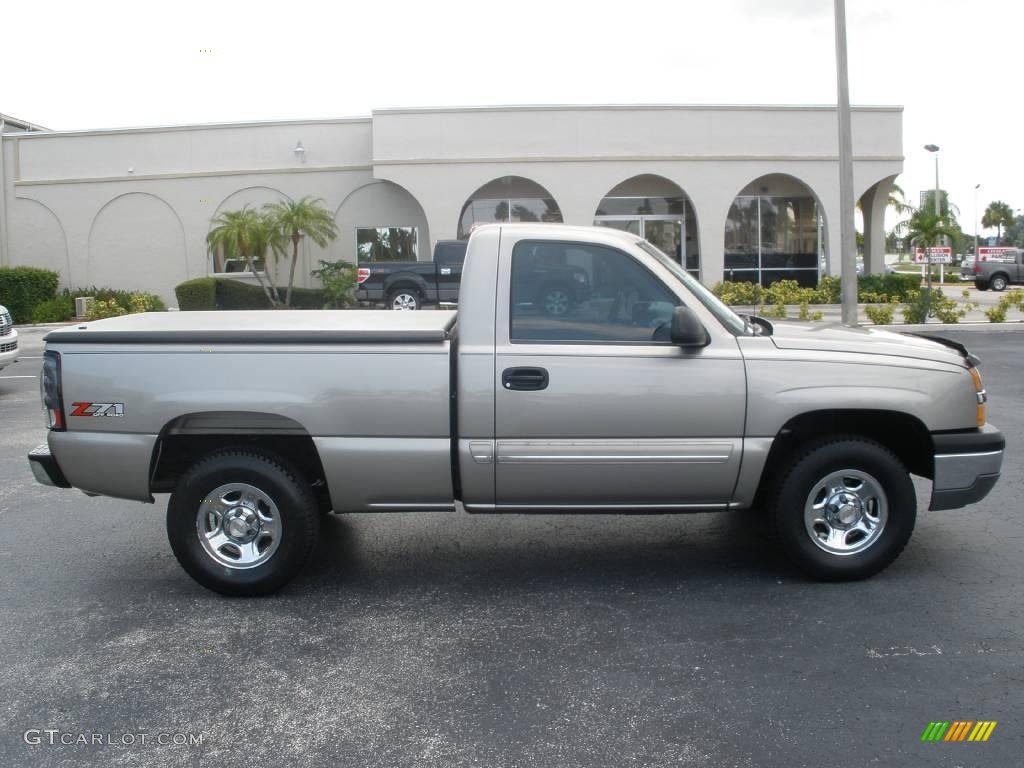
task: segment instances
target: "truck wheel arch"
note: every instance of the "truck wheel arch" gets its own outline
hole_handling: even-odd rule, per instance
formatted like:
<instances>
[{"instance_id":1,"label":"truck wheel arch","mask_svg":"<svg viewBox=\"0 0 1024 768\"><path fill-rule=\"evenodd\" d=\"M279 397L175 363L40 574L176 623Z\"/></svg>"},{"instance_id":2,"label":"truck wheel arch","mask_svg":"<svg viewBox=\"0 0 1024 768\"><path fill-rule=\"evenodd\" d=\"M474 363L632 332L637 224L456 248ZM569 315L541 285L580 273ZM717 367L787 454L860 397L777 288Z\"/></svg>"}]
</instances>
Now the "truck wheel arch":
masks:
<instances>
[{"instance_id":1,"label":"truck wheel arch","mask_svg":"<svg viewBox=\"0 0 1024 768\"><path fill-rule=\"evenodd\" d=\"M150 488L153 493L170 492L189 467L207 455L230 448L257 450L270 455L281 455L298 468L315 488L322 507L330 505L326 477L315 443L310 433L298 422L279 414L247 411L218 411L185 414L169 421L162 429L154 446L150 467Z\"/></svg>"},{"instance_id":2,"label":"truck wheel arch","mask_svg":"<svg viewBox=\"0 0 1024 768\"><path fill-rule=\"evenodd\" d=\"M776 434L762 471L754 504L759 507L775 490L775 481L786 472L787 464L800 449L810 441L830 434L849 434L863 436L878 443L894 453L911 473L931 479L934 474L932 436L924 423L914 416L899 411L865 410L821 410L804 413L791 418Z\"/></svg>"}]
</instances>

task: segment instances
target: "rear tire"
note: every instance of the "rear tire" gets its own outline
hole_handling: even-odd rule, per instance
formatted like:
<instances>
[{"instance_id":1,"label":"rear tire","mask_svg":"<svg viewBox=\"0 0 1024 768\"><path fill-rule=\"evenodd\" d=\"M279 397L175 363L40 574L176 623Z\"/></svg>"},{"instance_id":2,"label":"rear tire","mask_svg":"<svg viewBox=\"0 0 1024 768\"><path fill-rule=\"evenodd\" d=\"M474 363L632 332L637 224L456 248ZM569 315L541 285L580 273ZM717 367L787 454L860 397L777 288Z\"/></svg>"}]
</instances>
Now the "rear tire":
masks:
<instances>
[{"instance_id":1,"label":"rear tire","mask_svg":"<svg viewBox=\"0 0 1024 768\"><path fill-rule=\"evenodd\" d=\"M999 292L1004 291L1008 285L1008 280L1006 276L999 274L993 276L990 283L992 290Z\"/></svg>"},{"instance_id":2,"label":"rear tire","mask_svg":"<svg viewBox=\"0 0 1024 768\"><path fill-rule=\"evenodd\" d=\"M422 299L419 293L415 289L407 288L401 288L390 292L388 298L388 305L389 309L399 311L415 311L422 308Z\"/></svg>"},{"instance_id":3,"label":"rear tire","mask_svg":"<svg viewBox=\"0 0 1024 768\"><path fill-rule=\"evenodd\" d=\"M280 457L241 449L227 449L210 454L193 464L180 479L170 499L167 515L167 531L172 550L185 571L203 586L225 595L250 596L272 593L291 580L309 559L318 534L320 517L316 497L301 473Z\"/></svg>"},{"instance_id":4,"label":"rear tire","mask_svg":"<svg viewBox=\"0 0 1024 768\"><path fill-rule=\"evenodd\" d=\"M571 308L573 303L571 293L563 284L557 283L544 285L540 292L540 303L546 315L553 317L561 317L568 313Z\"/></svg>"},{"instance_id":5,"label":"rear tire","mask_svg":"<svg viewBox=\"0 0 1024 768\"><path fill-rule=\"evenodd\" d=\"M853 434L818 440L810 444L798 455L779 485L775 498L775 521L783 549L799 568L813 578L828 581L858 580L871 576L889 566L904 549L912 533L916 518L916 494L908 472L896 455L876 442Z\"/></svg>"}]
</instances>

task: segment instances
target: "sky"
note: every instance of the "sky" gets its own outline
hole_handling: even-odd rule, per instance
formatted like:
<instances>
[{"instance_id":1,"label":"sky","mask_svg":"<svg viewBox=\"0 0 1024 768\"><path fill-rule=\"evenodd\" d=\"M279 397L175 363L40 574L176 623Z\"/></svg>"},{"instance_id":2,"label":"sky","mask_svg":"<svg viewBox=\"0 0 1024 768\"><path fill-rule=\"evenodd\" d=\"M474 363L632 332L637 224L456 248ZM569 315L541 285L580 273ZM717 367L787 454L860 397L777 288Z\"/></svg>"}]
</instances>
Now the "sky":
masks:
<instances>
[{"instance_id":1,"label":"sky","mask_svg":"<svg viewBox=\"0 0 1024 768\"><path fill-rule=\"evenodd\" d=\"M58 130L368 115L374 108L520 104L835 104L836 96L833 0L649 0L640 4L594 0L523 0L490 4L460 0L291 2L180 0L169 3L48 0L5 4L0 16L4 65L0 72L0 112ZM978 219L989 200L1004 199L1016 210L1024 207L1024 165L1021 148L1024 102L1020 98L1024 4L1010 0L847 0L850 90L853 104L904 105L904 175L897 181L916 204L919 190L934 186L934 158L922 145L939 144L940 182L959 209L962 229L973 231L976 183Z\"/></svg>"}]
</instances>

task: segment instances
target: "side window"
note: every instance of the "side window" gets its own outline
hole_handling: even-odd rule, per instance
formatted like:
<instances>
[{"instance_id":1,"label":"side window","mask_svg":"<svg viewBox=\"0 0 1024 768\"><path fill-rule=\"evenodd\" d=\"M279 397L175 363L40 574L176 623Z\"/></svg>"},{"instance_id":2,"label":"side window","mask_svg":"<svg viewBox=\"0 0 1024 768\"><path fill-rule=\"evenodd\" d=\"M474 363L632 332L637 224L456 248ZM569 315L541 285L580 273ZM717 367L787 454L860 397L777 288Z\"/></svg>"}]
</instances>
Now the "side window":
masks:
<instances>
[{"instance_id":1,"label":"side window","mask_svg":"<svg viewBox=\"0 0 1024 768\"><path fill-rule=\"evenodd\" d=\"M612 248L587 244L537 241L520 241L513 249L511 271L511 308L510 337L512 341L615 342L649 343L667 342L669 325L674 307L680 303L657 278L630 256Z\"/></svg>"}]
</instances>

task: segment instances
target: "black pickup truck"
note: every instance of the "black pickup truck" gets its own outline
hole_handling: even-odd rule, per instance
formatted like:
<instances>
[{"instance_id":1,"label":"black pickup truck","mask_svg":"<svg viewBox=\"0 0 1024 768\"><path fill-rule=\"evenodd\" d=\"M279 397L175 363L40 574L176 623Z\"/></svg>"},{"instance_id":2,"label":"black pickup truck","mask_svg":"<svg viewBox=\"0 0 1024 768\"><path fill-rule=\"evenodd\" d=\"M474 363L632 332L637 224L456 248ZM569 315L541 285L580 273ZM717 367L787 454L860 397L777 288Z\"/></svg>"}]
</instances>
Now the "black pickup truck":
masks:
<instances>
[{"instance_id":1,"label":"black pickup truck","mask_svg":"<svg viewBox=\"0 0 1024 768\"><path fill-rule=\"evenodd\" d=\"M467 242L458 240L439 240L434 247L433 261L412 261L392 262L370 261L358 263L358 283L355 294L358 301L372 303L385 302L388 308L396 310L417 310L428 304L451 303L457 302Z\"/></svg>"},{"instance_id":2,"label":"black pickup truck","mask_svg":"<svg viewBox=\"0 0 1024 768\"><path fill-rule=\"evenodd\" d=\"M387 308L395 310L417 310L428 304L457 303L467 241L453 240L441 240L436 243L433 261L378 262L380 261L358 262L358 283L355 294L358 301L373 304L384 302ZM520 281L519 295L513 297L514 301L532 303L543 308L546 314L556 316L563 314L588 299L591 294L590 280L585 270L567 264L549 265L534 270ZM544 256L540 252L524 257L523 264L528 263L531 258Z\"/></svg>"}]
</instances>

